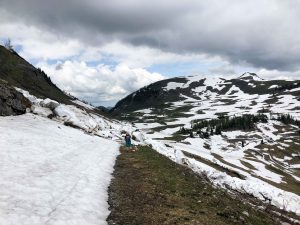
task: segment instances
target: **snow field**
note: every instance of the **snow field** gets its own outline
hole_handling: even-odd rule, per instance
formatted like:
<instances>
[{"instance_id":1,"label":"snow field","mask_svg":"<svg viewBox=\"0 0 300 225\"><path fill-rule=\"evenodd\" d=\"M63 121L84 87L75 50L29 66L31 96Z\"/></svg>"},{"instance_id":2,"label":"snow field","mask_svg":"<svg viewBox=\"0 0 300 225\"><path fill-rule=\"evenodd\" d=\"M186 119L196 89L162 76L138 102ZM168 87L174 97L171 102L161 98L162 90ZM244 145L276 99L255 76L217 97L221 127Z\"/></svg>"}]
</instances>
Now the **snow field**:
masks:
<instances>
[{"instance_id":1,"label":"snow field","mask_svg":"<svg viewBox=\"0 0 300 225\"><path fill-rule=\"evenodd\" d=\"M52 225L107 225L106 219L109 214L107 189L111 179L115 160L119 152L120 145L123 141L122 132L126 131L134 135L138 139L133 144L143 141L143 134L130 124L110 120L71 105L64 105L50 99L39 99L23 90L17 89L32 102L31 112L24 115L12 117L0 117L0 131L1 135L0 144L0 225L39 225L43 224ZM46 117L53 114L52 120ZM70 125L78 129L63 125L65 124Z\"/></svg>"},{"instance_id":2,"label":"snow field","mask_svg":"<svg viewBox=\"0 0 300 225\"><path fill-rule=\"evenodd\" d=\"M106 224L106 218L109 213L107 199L107 188L110 182L115 159L118 154L119 143L94 136L86 135L80 130L64 126L52 120L31 114L26 114L21 116L0 118L0 130L1 134L0 147L0 225L31 225L40 224L57 225Z\"/></svg>"}]
</instances>

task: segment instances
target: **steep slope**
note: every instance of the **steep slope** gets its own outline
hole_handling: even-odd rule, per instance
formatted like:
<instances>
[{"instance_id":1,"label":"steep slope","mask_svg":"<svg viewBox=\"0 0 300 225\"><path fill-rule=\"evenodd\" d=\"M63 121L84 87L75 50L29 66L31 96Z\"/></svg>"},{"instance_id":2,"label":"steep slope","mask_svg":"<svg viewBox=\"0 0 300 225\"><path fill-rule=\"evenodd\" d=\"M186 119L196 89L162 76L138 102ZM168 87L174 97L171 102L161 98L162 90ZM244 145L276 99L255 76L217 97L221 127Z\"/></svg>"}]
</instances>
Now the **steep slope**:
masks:
<instances>
[{"instance_id":1,"label":"steep slope","mask_svg":"<svg viewBox=\"0 0 300 225\"><path fill-rule=\"evenodd\" d=\"M28 91L32 94L38 97L43 98L48 98L64 103L68 104L72 104L70 97L66 95L57 87L53 84L48 76L41 70L36 68L29 63L21 57L14 51L9 51L4 47L0 45L0 80L4 81L8 84L12 86L18 87Z\"/></svg>"},{"instance_id":2,"label":"steep slope","mask_svg":"<svg viewBox=\"0 0 300 225\"><path fill-rule=\"evenodd\" d=\"M107 220L109 225L123 224L138 225L147 225L151 224L160 225L175 225L173 224L188 225L204 224L211 225L239 225L243 224L262 225L270 224L271 225L282 224L287 221L291 225L290 221L280 216L280 211L275 213L275 207L263 204L259 201L250 196L236 194L230 194L224 190L214 186L203 176L195 174L188 168L184 166L180 166L147 146L139 146L137 151L133 154L132 152L124 152L118 156L115 166L114 176L109 189L109 201L111 213ZM260 207L252 207L256 205Z\"/></svg>"},{"instance_id":3,"label":"steep slope","mask_svg":"<svg viewBox=\"0 0 300 225\"><path fill-rule=\"evenodd\" d=\"M199 76L180 77L159 81L142 88L119 101L111 111L114 115L119 115L127 112L131 113L137 110L148 108L155 108L159 106L165 107L169 106L178 101L185 100L189 97L195 100L202 100L209 99L213 100L216 96L220 98L225 95L228 102L231 96L240 91L249 95L269 95L269 102L276 101L278 100L277 95L290 95L299 97L300 93L300 81L270 80L263 80L253 73L246 73L235 79L228 80L220 78L215 78Z\"/></svg>"},{"instance_id":4,"label":"steep slope","mask_svg":"<svg viewBox=\"0 0 300 225\"><path fill-rule=\"evenodd\" d=\"M30 225L50 224L54 225L65 224L82 225L106 224L106 218L109 213L107 188L110 182L112 172L115 159L119 152L120 143L123 139L122 132L126 131L135 134L136 138L140 135L132 131L136 130L129 124L113 121L89 111L87 106L80 102L76 102L84 106L82 108L57 102L48 98L44 99L37 98L26 91L16 88L19 94L30 101L31 107L25 115L0 117L0 131L1 135L0 144L0 194L1 198L0 211L0 224L11 225L19 224Z\"/></svg>"},{"instance_id":5,"label":"steep slope","mask_svg":"<svg viewBox=\"0 0 300 225\"><path fill-rule=\"evenodd\" d=\"M106 224L106 218L109 213L107 186L109 185L115 159L119 152L120 143L123 139L122 132L126 131L133 133L134 128L129 124L113 121L97 114L94 107L66 95L52 83L46 74L32 66L13 51L9 51L0 46L0 131L1 135L0 144L0 224L10 225L21 224L27 225L54 224Z\"/></svg>"},{"instance_id":6,"label":"steep slope","mask_svg":"<svg viewBox=\"0 0 300 225\"><path fill-rule=\"evenodd\" d=\"M198 173L205 173L213 182L226 188L253 195L278 207L295 212L300 215L300 175L299 171L300 163L300 127L300 81L270 80L263 80L258 75L251 73L246 73L235 79L214 78L195 76L177 78L157 82L141 89L128 96L119 102L111 112L119 117L134 122L137 127L145 133L146 142L152 145L154 149L180 164L184 164Z\"/></svg>"},{"instance_id":7,"label":"steep slope","mask_svg":"<svg viewBox=\"0 0 300 225\"><path fill-rule=\"evenodd\" d=\"M123 99L118 102L114 108L110 110L115 115L119 113L127 112L131 112L135 110L146 108L152 106L158 107L165 104L166 102L170 102L175 101L180 99L180 94L185 93L185 89L179 90L181 91L176 90L172 90L169 92L167 92L162 88L168 85L168 83L176 83L183 84L186 82L186 78L170 78L172 79L163 80L149 85L129 95Z\"/></svg>"}]
</instances>

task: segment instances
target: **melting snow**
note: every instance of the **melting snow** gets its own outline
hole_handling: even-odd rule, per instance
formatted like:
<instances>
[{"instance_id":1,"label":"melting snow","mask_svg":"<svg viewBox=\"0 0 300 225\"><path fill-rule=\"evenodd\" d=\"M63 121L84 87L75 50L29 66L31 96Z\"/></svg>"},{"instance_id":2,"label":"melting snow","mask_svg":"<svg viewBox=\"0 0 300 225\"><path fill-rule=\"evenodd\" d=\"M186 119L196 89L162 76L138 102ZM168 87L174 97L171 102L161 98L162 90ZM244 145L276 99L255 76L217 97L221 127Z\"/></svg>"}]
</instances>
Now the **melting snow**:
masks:
<instances>
[{"instance_id":1,"label":"melting snow","mask_svg":"<svg viewBox=\"0 0 300 225\"><path fill-rule=\"evenodd\" d=\"M178 88L181 88L183 85L183 83L169 82L165 88L166 90L170 90Z\"/></svg>"},{"instance_id":2,"label":"melting snow","mask_svg":"<svg viewBox=\"0 0 300 225\"><path fill-rule=\"evenodd\" d=\"M70 224L76 225L89 224L106 224L106 218L109 213L107 199L108 199L107 190L110 181L115 159L118 153L118 143L95 136L90 136L79 130L64 126L52 120L30 114L13 117L0 117L0 128L1 132L0 147L0 224L11 225L20 224L24 225L47 224L51 225Z\"/></svg>"},{"instance_id":3,"label":"melting snow","mask_svg":"<svg viewBox=\"0 0 300 225\"><path fill-rule=\"evenodd\" d=\"M86 108L86 109L90 109L91 110L95 108L94 106L90 105L78 100L73 100L75 101L71 101L74 102L76 104L77 104Z\"/></svg>"}]
</instances>

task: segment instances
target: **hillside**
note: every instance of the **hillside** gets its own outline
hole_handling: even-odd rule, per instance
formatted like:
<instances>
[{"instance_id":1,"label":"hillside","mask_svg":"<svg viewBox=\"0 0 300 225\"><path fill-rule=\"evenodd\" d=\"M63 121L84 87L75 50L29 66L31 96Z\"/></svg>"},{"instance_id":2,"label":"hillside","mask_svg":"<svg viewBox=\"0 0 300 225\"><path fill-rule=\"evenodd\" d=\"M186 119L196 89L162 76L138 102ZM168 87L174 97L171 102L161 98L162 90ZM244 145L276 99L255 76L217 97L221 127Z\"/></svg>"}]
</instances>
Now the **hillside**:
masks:
<instances>
[{"instance_id":1,"label":"hillside","mask_svg":"<svg viewBox=\"0 0 300 225\"><path fill-rule=\"evenodd\" d=\"M77 100L76 103L83 106L68 105L49 99L38 98L21 89L15 88L15 92L30 103L29 107L16 116L0 116L0 131L1 135L0 144L0 194L1 198L0 211L0 225L36 225L49 224L56 225L61 224L88 225L107 224L106 219L109 214L108 196L107 189L109 185L116 157L119 153L119 146L123 139L122 134L125 130L138 136L133 127L129 124L111 120L92 112L88 106Z\"/></svg>"},{"instance_id":2,"label":"hillside","mask_svg":"<svg viewBox=\"0 0 300 225\"><path fill-rule=\"evenodd\" d=\"M132 133L135 128L128 124L110 120L98 114L94 107L66 95L50 81L47 75L24 60L15 51L9 51L0 45L0 131L1 135L0 144L0 224L7 225L76 224L106 224L106 219L109 213L109 206L107 202L108 195L107 191L112 175L113 167L116 157L119 153L119 146L123 138L121 133L125 130Z\"/></svg>"},{"instance_id":3,"label":"hillside","mask_svg":"<svg viewBox=\"0 0 300 225\"><path fill-rule=\"evenodd\" d=\"M270 80L265 80L253 73L246 73L234 79L196 76L174 78L157 82L143 88L131 94L117 103L112 110L113 114L119 118L133 122L144 134L147 143L160 153L179 163L187 166L197 173L205 173L213 183L227 189L249 194L276 206L299 214L300 198L300 122L300 81Z\"/></svg>"},{"instance_id":4,"label":"hillside","mask_svg":"<svg viewBox=\"0 0 300 225\"><path fill-rule=\"evenodd\" d=\"M96 108L67 95L53 84L46 74L32 66L13 51L9 51L1 47L0 82L0 98L1 114L9 117L0 117L0 130L3 135L0 141L1 156L0 185L0 195L4 197L0 209L0 224L65 224L69 222L73 224L106 224L106 220L110 223L124 219L124 212L128 211L131 216L128 223L139 220L138 224L146 223L161 212L159 207L155 211L139 213L139 209L147 209L147 201L155 201L158 188L161 201L156 203L165 210L166 215L154 218L170 224L192 220L196 222L202 219L219 224L230 222L237 224L246 221L258 221L258 225L265 221L287 221L291 224L298 223L300 214L299 179L299 147L300 143L298 130L299 106L299 81L264 81L254 74L247 73L235 79L229 80L215 78L187 77L174 78L149 85L121 100L110 113L117 118L134 121L135 125L101 116L98 112L107 111L102 108ZM123 152L116 162L114 175L116 180L110 185L110 195L117 198L122 207L120 208L110 199L111 214L109 218L108 194L107 190L119 148L123 141L123 135L127 132L132 135L132 143L138 146L139 152L133 157ZM129 181L132 189L137 191L143 186L145 191L138 195L127 195L123 189ZM194 195L201 198L203 210L196 211ZM215 206L216 200L226 195L223 201L216 201L229 206L223 210ZM235 207L242 204L247 197L252 206L247 204L235 212ZM202 187L208 190L206 194L196 191ZM144 203L137 210L135 202ZM128 204L127 197L131 196L132 204ZM191 186L191 190L185 191L186 185ZM286 112L293 116L280 115ZM202 217L203 212L211 212ZM119 163L128 165L123 168ZM187 202L179 205L175 202ZM131 176L124 177L127 172ZM174 213L170 218L169 212Z\"/></svg>"},{"instance_id":5,"label":"hillside","mask_svg":"<svg viewBox=\"0 0 300 225\"><path fill-rule=\"evenodd\" d=\"M247 224L258 225L273 224L297 224L288 219L292 215L277 209L268 204L263 203L252 196L238 193L229 193L222 189L212 185L203 174L199 174L193 173L187 166L180 166L147 146L139 146L135 153L123 151L117 158L111 184L109 190L109 201L111 213L108 218L108 225L147 225L151 224L172 225L176 224L185 225L198 225L202 224L211 225L235 225Z\"/></svg>"},{"instance_id":6,"label":"hillside","mask_svg":"<svg viewBox=\"0 0 300 225\"><path fill-rule=\"evenodd\" d=\"M38 97L43 98L49 98L60 102L65 103L71 104L71 98L64 94L56 85L52 83L49 77L41 70L36 68L21 57L14 51L9 51L4 47L0 45L0 80L4 81L10 85L29 91L32 94Z\"/></svg>"},{"instance_id":7,"label":"hillside","mask_svg":"<svg viewBox=\"0 0 300 225\"><path fill-rule=\"evenodd\" d=\"M272 80L264 80L254 73L246 73L234 79L228 79L212 77L203 78L203 76L198 76L180 77L159 81L142 88L119 101L111 111L114 115L119 115L127 112L131 113L137 110L148 108L159 108L160 106L166 108L175 102L180 101L188 101L188 99L201 101L208 100L222 101L224 103L228 105L233 105L240 100L235 97L240 93L238 92L248 95L265 95L263 96L270 95L265 103L276 103L279 96L290 95L300 97L300 81ZM241 100L244 100L241 95Z\"/></svg>"}]
</instances>

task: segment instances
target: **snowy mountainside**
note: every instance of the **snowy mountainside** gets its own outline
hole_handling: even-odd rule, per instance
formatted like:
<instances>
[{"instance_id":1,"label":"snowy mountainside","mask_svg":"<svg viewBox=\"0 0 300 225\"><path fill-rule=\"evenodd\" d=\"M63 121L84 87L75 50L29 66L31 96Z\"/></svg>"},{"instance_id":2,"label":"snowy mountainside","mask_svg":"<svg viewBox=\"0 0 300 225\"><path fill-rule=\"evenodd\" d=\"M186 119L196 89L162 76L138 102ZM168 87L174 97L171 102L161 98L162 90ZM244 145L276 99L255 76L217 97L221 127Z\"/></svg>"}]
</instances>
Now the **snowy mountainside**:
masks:
<instances>
[{"instance_id":1,"label":"snowy mountainside","mask_svg":"<svg viewBox=\"0 0 300 225\"><path fill-rule=\"evenodd\" d=\"M48 98L44 99L37 98L29 93L30 92L17 88L16 89L20 92L27 98L31 101L32 105L29 111L34 114L49 118L65 125L81 129L87 133L92 135L96 135L104 138L108 138L114 140L122 140L122 136L121 132L126 131L130 133L134 133L135 129L130 123L126 123L115 120L111 120L105 117L90 111L91 106L77 100L75 104L79 104L84 108L80 108L73 105L68 105L57 102ZM139 137L141 135L135 134Z\"/></svg>"},{"instance_id":2,"label":"snowy mountainside","mask_svg":"<svg viewBox=\"0 0 300 225\"><path fill-rule=\"evenodd\" d=\"M300 81L265 80L252 73L246 73L235 79L223 79L225 78L195 76L175 78L154 83L137 91L118 102L112 112L123 119L132 121L143 132L147 143L151 144L156 150L177 162L188 166L198 173L204 173L216 184L228 188L251 194L280 208L300 214L300 130L299 126L300 114ZM242 123L242 126L238 127L238 123ZM218 128L223 129L218 133ZM263 117L256 121L257 117Z\"/></svg>"},{"instance_id":3,"label":"snowy mountainside","mask_svg":"<svg viewBox=\"0 0 300 225\"><path fill-rule=\"evenodd\" d=\"M97 113L103 114L103 110L100 110L85 103L80 101L73 96L61 90L53 83L48 75L43 71L39 68L37 68L32 65L24 59L13 50L7 50L4 46L0 45L0 106L1 104L1 99L5 96L6 103L15 101L7 101L7 92L5 92L1 86L4 84L11 88L17 87L26 90L31 94L39 98L43 99L47 98L69 105L74 105L87 111ZM1 111L0 109L0 113L4 115Z\"/></svg>"},{"instance_id":4,"label":"snowy mountainside","mask_svg":"<svg viewBox=\"0 0 300 225\"><path fill-rule=\"evenodd\" d=\"M160 111L156 112L155 109L160 107L163 110L169 108L174 105L175 102L188 102L188 98L191 98L191 101L198 101L198 103L205 100L210 100L213 102L217 102L221 101L224 105L231 105L239 107L243 107L254 105L256 104L256 98L260 95L264 96L268 99L258 99L259 101L263 100L265 105L268 106L273 104L280 103L281 97L287 95L294 96L295 100L299 99L300 91L300 81L272 80L266 80L262 79L257 75L253 73L245 73L236 79L227 79L215 77L191 76L173 78L156 82L140 89L119 101L111 111L115 115L120 116L125 113L129 113L131 117L134 117L134 111L141 110L148 108L152 108L155 110L151 113L160 114ZM240 106L234 104L238 103L241 104L241 101L245 99L246 96L246 100L253 100ZM237 94L242 94L241 98L239 99ZM252 107L256 109L261 107Z\"/></svg>"},{"instance_id":5,"label":"snowy mountainside","mask_svg":"<svg viewBox=\"0 0 300 225\"><path fill-rule=\"evenodd\" d=\"M134 135L137 139L132 143L136 144L144 137L131 124L110 120L89 111L89 107L78 101L87 110L71 105L66 105L50 99L41 99L31 95L26 91L16 88L20 92L31 102L32 106L25 115L0 117L0 131L1 135L0 146L0 196L1 200L0 209L0 224L11 225L19 224L30 225L47 224L51 225L68 224L80 225L85 224L107 224L106 219L109 214L108 197L107 189L111 181L114 164L123 140L122 133L126 131Z\"/></svg>"}]
</instances>

